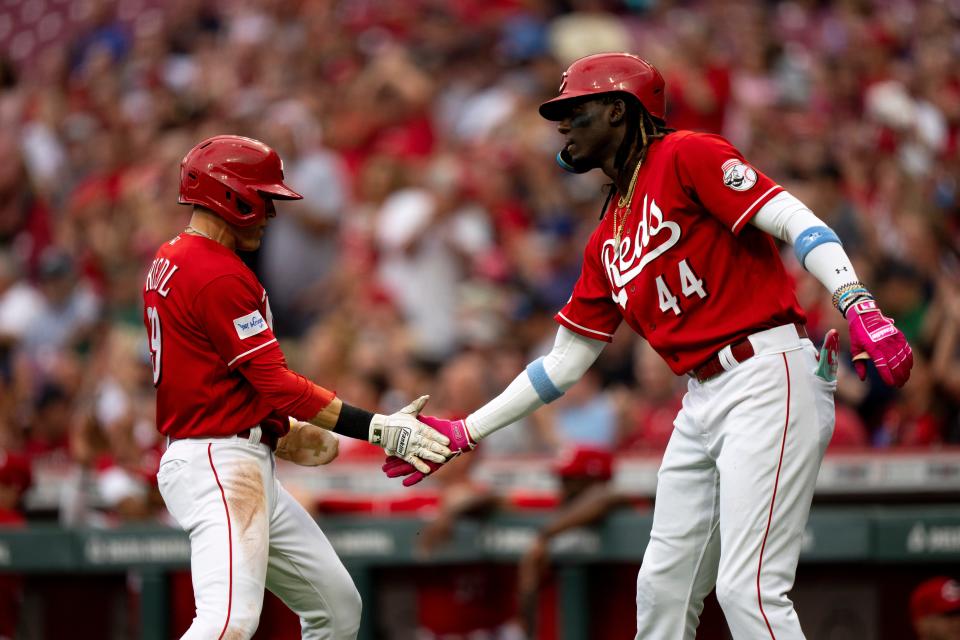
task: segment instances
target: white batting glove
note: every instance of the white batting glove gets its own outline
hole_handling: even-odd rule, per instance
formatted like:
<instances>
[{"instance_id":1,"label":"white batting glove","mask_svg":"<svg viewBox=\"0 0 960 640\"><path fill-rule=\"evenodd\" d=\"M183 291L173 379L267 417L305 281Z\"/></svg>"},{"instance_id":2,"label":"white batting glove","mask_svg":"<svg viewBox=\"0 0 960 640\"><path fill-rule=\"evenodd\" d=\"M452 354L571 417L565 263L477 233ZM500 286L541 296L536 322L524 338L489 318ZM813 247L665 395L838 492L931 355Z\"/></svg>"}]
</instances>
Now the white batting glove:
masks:
<instances>
[{"instance_id":1,"label":"white batting glove","mask_svg":"<svg viewBox=\"0 0 960 640\"><path fill-rule=\"evenodd\" d=\"M424 473L430 473L430 468L425 461L443 463L453 454L448 446L450 442L448 438L432 428L417 420L417 416L425 405L430 396L422 396L399 411L390 415L375 414L370 424L369 442L383 447L388 455L396 456L410 463L418 470Z\"/></svg>"}]
</instances>

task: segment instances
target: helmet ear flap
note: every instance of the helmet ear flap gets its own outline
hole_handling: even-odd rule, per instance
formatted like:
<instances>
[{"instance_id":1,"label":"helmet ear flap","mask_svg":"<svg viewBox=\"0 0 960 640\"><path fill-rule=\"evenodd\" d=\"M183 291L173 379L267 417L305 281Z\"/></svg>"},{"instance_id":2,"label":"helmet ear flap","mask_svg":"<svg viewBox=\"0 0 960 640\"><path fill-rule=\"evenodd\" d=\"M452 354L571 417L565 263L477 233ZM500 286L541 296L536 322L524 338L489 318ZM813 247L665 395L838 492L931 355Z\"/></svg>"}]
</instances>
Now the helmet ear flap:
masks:
<instances>
[{"instance_id":1,"label":"helmet ear flap","mask_svg":"<svg viewBox=\"0 0 960 640\"><path fill-rule=\"evenodd\" d=\"M264 213L264 199L261 194L243 184L235 183L226 185L226 204L234 213L229 222L242 227L253 223L258 219L262 218Z\"/></svg>"},{"instance_id":2,"label":"helmet ear flap","mask_svg":"<svg viewBox=\"0 0 960 640\"><path fill-rule=\"evenodd\" d=\"M565 148L558 152L555 158L558 165L563 169L571 173L578 174L585 173L594 167L585 164L585 163L575 161L570 155L568 151Z\"/></svg>"}]
</instances>

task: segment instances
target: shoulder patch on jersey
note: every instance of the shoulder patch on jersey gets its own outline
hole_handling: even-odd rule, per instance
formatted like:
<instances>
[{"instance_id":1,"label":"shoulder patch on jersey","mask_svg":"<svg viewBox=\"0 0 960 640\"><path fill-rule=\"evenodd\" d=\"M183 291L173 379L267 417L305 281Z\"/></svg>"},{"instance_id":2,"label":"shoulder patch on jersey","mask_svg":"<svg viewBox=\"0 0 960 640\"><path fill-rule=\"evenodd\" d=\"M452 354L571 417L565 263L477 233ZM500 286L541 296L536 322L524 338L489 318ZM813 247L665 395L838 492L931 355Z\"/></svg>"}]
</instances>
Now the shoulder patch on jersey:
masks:
<instances>
[{"instance_id":1,"label":"shoulder patch on jersey","mask_svg":"<svg viewBox=\"0 0 960 640\"><path fill-rule=\"evenodd\" d=\"M251 313L233 320L234 327L240 339L245 339L267 330L268 325L258 309Z\"/></svg>"},{"instance_id":2,"label":"shoulder patch on jersey","mask_svg":"<svg viewBox=\"0 0 960 640\"><path fill-rule=\"evenodd\" d=\"M724 185L735 191L746 191L753 187L757 181L757 176L756 172L752 167L741 160L736 158L726 161L722 166Z\"/></svg>"}]
</instances>

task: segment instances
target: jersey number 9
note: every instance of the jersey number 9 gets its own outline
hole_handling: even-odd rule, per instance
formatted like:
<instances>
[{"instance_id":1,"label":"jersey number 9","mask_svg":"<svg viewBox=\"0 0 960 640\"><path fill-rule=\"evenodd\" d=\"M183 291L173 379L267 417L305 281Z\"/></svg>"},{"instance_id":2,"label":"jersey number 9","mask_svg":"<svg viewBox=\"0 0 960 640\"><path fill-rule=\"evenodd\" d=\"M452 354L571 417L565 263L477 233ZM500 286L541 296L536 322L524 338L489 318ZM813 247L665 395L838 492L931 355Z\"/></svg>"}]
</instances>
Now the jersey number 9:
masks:
<instances>
[{"instance_id":1,"label":"jersey number 9","mask_svg":"<svg viewBox=\"0 0 960 640\"><path fill-rule=\"evenodd\" d=\"M162 351L161 326L158 309L155 307L147 306L146 311L150 326L149 346L153 371L153 382L154 386L158 385L161 373L161 355Z\"/></svg>"}]
</instances>

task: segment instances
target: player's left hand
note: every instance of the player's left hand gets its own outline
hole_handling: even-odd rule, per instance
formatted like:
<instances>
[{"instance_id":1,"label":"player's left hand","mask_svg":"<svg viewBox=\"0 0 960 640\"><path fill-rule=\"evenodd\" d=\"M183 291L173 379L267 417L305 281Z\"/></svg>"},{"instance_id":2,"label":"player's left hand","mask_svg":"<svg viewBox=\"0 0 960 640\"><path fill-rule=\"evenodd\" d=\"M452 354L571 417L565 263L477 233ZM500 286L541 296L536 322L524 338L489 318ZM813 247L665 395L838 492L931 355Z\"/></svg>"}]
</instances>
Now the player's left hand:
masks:
<instances>
[{"instance_id":1,"label":"player's left hand","mask_svg":"<svg viewBox=\"0 0 960 640\"><path fill-rule=\"evenodd\" d=\"M464 420L450 420L429 416L419 416L420 420L448 438L453 455L450 459L464 453L471 451L477 446L477 442L470 433ZM440 468L447 461L440 463L427 461L428 470L424 471L416 468L395 456L389 456L382 467L383 472L390 478L406 476L403 481L404 486L413 486Z\"/></svg>"},{"instance_id":2,"label":"player's left hand","mask_svg":"<svg viewBox=\"0 0 960 640\"><path fill-rule=\"evenodd\" d=\"M846 312L846 318L849 324L851 347L854 367L860 379L865 381L867 359L873 360L881 379L888 385L902 387L909 378L913 362L912 351L902 332L894 326L893 321L882 314L873 299L866 299L852 305Z\"/></svg>"},{"instance_id":3,"label":"player's left hand","mask_svg":"<svg viewBox=\"0 0 960 640\"><path fill-rule=\"evenodd\" d=\"M299 421L290 417L290 430L277 444L275 455L279 458L290 461L301 466L316 466L328 464L334 460L338 454L339 441L335 435L328 430L309 423Z\"/></svg>"}]
</instances>

